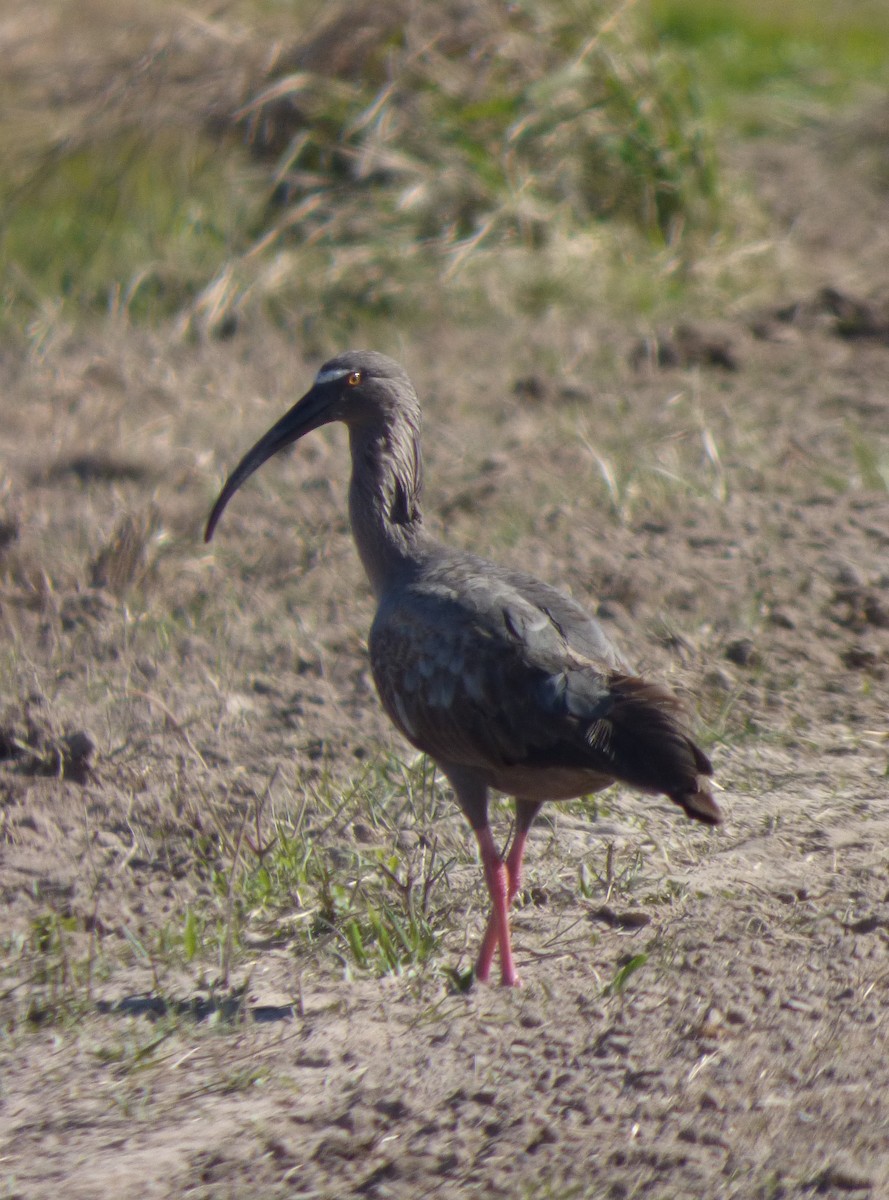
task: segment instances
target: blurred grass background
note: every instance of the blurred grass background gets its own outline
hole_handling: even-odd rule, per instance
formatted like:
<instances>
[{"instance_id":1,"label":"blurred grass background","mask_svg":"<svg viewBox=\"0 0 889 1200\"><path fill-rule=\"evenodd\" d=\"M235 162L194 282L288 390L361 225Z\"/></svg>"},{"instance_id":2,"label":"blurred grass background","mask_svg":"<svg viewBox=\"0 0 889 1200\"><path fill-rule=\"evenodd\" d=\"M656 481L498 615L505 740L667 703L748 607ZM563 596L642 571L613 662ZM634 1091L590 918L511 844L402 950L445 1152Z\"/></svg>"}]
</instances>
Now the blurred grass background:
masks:
<instances>
[{"instance_id":1,"label":"blurred grass background","mask_svg":"<svg viewBox=\"0 0 889 1200\"><path fill-rule=\"evenodd\" d=\"M789 0L779 7L761 0L564 0L333 6L306 1L134 5L106 0L39 1L24 8L8 1L0 7L0 45L5 64L0 81L0 324L8 335L23 335L38 345L52 327L112 315L134 322L177 319L183 330L224 336L257 312L326 345L385 321L465 323L601 304L655 312L678 302L692 306L749 285L750 261L736 251L759 236L755 210L724 173L727 156L736 139L795 129L888 83L889 8L879 0Z\"/></svg>"}]
</instances>

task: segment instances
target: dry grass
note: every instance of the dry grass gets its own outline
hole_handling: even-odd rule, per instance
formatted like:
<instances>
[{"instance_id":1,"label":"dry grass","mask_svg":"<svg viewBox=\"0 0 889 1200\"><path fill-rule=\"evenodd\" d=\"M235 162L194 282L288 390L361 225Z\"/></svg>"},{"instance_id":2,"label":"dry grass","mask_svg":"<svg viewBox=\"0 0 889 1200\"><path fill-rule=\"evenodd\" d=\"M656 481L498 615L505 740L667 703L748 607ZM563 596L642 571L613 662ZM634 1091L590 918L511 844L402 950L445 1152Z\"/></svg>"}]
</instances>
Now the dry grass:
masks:
<instances>
[{"instance_id":1,"label":"dry grass","mask_svg":"<svg viewBox=\"0 0 889 1200\"><path fill-rule=\"evenodd\" d=\"M564 238L592 269L609 270L609 239L589 235L590 224L607 218L621 229L618 253L650 254L652 240L686 265L694 256L695 238L712 229L717 193L715 160L682 67L649 45L628 4L583 10L552 0L520 10L489 4L299 9L299 21L233 9L110 6L95 2L38 8L34 21L7 14L6 120L10 165L2 192L4 309L13 325L39 324L52 304L110 310L136 320L178 313L186 326L224 335L257 306L285 321L308 321L319 306L338 312L341 330L402 313L440 318L432 296L443 286L470 315L491 302L480 270L464 274L475 258L504 250L515 260L519 290L503 311L571 302L583 276L565 263Z\"/></svg>"},{"instance_id":2,"label":"dry grass","mask_svg":"<svg viewBox=\"0 0 889 1200\"><path fill-rule=\"evenodd\" d=\"M459 995L483 919L483 890L469 835L446 794L395 740L374 699L363 648L372 605L343 519L347 453L341 430L323 431L251 482L232 507L212 553L200 543L202 523L226 467L291 401L315 369L268 327L244 341L187 346L168 332L51 339L39 355L6 364L5 394L14 396L0 446L9 471L0 513L3 724L3 1015L21 1148L50 1118L40 1116L39 1066L47 1038L57 1038L54 1113L79 1113L83 1131L73 1169L84 1188L103 1188L92 1138L115 1128L175 1157L165 1188L198 1178L205 1159L175 1115L189 1096L199 1124L212 1121L222 1183L202 1185L209 1196L259 1172L269 1195L287 1194L287 1173L302 1161L314 1187L349 1195L384 1159L335 1156L328 1142L356 1064L412 1111L457 1094L466 1046L476 1055L477 1089L545 1099L550 1137L537 1159L516 1147L530 1196L567 1185L562 1167L588 1157L587 1123L605 1147L604 1111L626 1113L609 1071L666 1072L675 1112L695 1112L701 1072L731 1128L768 1093L748 1074L731 1085L711 1053L739 1038L740 1057L764 1071L773 1027L787 1039L786 1061L807 1072L801 1013L848 985L854 998L838 1017L846 1055L876 1009L879 967L865 964L847 985L830 931L870 921L878 879L867 866L883 827L879 683L886 668L883 539L887 493L866 490L858 446L881 447L880 412L868 404L886 349L843 341L819 324L767 342L731 325L740 370L631 367L635 334L614 324L584 331L547 324L514 329L492 357L487 332L442 335L434 347L383 346L404 356L426 402L430 518L449 539L533 569L588 601L645 666L694 698L725 789L730 832L716 843L655 803L611 794L554 811L534 834L526 900L516 913L516 939L530 986L522 999ZM756 1159L763 1131L747 1120L733 1137L743 1179L791 1181L830 1168L788 1127L770 1134L778 1166ZM540 1029L566 1081L509 1074L523 1057L491 1058L494 1043L519 1028L541 1060ZM839 1091L813 1083L813 1109L858 1147L854 1169L879 1177ZM578 1127L551 1107L593 1064L608 1065L601 1097ZM292 1089L318 1100L318 1062L334 1107L319 1107L294 1142L284 1130ZM795 1004L757 1020L757 962ZM677 1162L665 1169L711 1196L721 1169L703 1148L703 1178ZM287 1149L279 1169L261 1136L224 1131L245 1111ZM71 737L86 731L96 746L79 784L65 767ZM459 1191L465 1168L445 1163L446 1132L424 1134L405 1117ZM464 1101L455 1101L476 1171L486 1160ZM633 1156L605 1171L638 1183L650 1168ZM659 1091L636 1088L634 1104L651 1115ZM85 1113L78 1087L113 1105ZM436 1058L437 1073L406 1055L408 1045ZM24 1195L38 1176L16 1156ZM362 1090L354 1119L378 1110ZM397 971L398 993L376 976ZM689 1145L670 1125L668 1145Z\"/></svg>"}]
</instances>

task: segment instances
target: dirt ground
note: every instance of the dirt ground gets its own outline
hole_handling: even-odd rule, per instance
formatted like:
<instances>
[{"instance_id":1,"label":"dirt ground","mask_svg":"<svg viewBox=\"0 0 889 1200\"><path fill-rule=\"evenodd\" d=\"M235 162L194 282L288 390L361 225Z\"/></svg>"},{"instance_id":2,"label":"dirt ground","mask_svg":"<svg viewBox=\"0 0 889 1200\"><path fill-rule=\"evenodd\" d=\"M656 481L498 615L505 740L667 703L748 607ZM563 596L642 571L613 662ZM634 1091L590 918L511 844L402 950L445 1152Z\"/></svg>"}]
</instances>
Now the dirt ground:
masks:
<instances>
[{"instance_id":1,"label":"dirt ground","mask_svg":"<svg viewBox=\"0 0 889 1200\"><path fill-rule=\"evenodd\" d=\"M467 969L484 922L483 883L458 812L434 814L454 853L447 880L432 888L443 940L424 964L386 977L245 923L240 946L215 958L185 945L183 914L213 909L207 843L240 844L244 812L268 797L258 824L339 790L381 752L411 757L378 711L363 650L372 604L350 542L345 516L346 446L341 429L318 433L238 493L209 551L200 529L225 470L309 383L319 361L262 327L207 346L113 326L86 337L50 327L29 356L1 356L0 613L3 703L0 725L0 880L4 909L0 995L0 1174L3 1197L284 1197L737 1198L889 1196L887 676L889 672L889 334L886 105L778 143L755 143L738 163L772 215L775 296L688 328L656 330L591 313L582 329L551 317L520 329L381 344L405 362L426 402L427 514L451 540L535 571L592 605L634 658L690 698L717 771L726 825L714 833L690 825L663 803L617 791L593 806L553 806L531 836L526 894L513 919L522 990L455 987L447 969ZM351 815L317 830L334 850L374 836Z\"/></svg>"}]
</instances>

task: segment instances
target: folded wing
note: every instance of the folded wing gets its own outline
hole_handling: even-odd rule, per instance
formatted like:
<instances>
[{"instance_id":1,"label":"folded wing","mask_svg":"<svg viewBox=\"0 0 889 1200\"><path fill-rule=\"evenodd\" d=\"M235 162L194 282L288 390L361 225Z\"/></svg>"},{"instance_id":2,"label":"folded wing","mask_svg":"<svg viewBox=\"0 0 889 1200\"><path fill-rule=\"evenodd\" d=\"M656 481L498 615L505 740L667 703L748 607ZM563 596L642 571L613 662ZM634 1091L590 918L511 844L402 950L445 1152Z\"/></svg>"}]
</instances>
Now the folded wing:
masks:
<instances>
[{"instance_id":1,"label":"folded wing","mask_svg":"<svg viewBox=\"0 0 889 1200\"><path fill-rule=\"evenodd\" d=\"M370 636L372 670L385 709L407 738L436 760L482 770L496 787L498 777L513 779L518 768L527 772L578 772L577 795L616 778L645 791L666 793L695 818L715 824L719 811L700 778L712 772L709 761L687 734L679 701L668 691L634 677L599 625L575 603L537 580L497 569L473 570L470 560L457 589L452 572L445 582L428 575L418 584L400 590L397 606L381 605Z\"/></svg>"}]
</instances>

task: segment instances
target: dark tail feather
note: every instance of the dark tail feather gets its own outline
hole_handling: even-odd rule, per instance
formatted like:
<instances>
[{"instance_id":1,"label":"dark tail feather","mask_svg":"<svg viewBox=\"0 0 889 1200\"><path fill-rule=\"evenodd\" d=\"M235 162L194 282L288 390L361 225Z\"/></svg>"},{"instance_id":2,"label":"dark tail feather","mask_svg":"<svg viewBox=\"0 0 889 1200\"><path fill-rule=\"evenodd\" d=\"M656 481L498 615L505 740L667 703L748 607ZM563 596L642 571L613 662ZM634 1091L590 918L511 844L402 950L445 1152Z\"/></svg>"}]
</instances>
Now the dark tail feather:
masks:
<instances>
[{"instance_id":1,"label":"dark tail feather","mask_svg":"<svg viewBox=\"0 0 889 1200\"><path fill-rule=\"evenodd\" d=\"M615 674L608 681L613 706L608 716L610 748L617 777L646 791L663 793L684 810L689 817L711 825L720 824L722 817L718 807L702 778L714 774L708 758L686 731L683 705L671 692L637 677Z\"/></svg>"},{"instance_id":2,"label":"dark tail feather","mask_svg":"<svg viewBox=\"0 0 889 1200\"><path fill-rule=\"evenodd\" d=\"M709 825L719 825L722 820L722 815L710 791L705 788L700 788L693 793L669 793L669 798L682 807L688 816Z\"/></svg>"},{"instance_id":3,"label":"dark tail feather","mask_svg":"<svg viewBox=\"0 0 889 1200\"><path fill-rule=\"evenodd\" d=\"M685 791L668 793L670 799L682 807L688 816L707 824L714 825L721 824L722 814L709 789L698 777L696 790L692 792ZM687 744L693 755L698 774L705 777L713 774L713 769L709 759L689 737Z\"/></svg>"}]
</instances>

